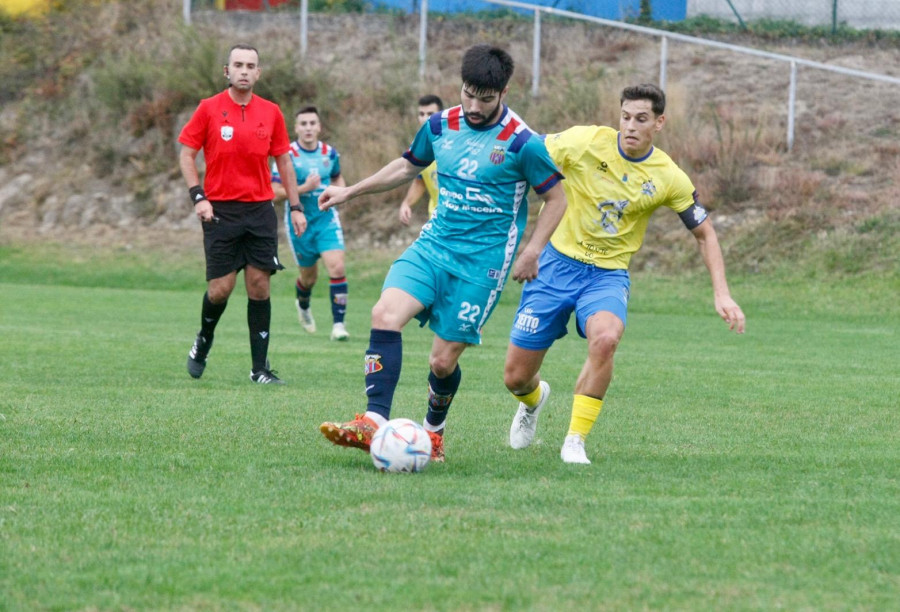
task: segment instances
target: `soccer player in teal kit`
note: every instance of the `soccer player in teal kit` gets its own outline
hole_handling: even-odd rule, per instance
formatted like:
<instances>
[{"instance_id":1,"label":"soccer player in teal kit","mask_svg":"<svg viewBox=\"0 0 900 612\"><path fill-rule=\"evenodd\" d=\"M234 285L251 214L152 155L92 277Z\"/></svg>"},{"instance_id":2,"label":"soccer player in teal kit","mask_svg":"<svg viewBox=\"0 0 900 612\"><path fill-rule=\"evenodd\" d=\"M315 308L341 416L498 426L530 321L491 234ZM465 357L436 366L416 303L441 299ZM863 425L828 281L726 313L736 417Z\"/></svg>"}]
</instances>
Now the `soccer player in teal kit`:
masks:
<instances>
[{"instance_id":1,"label":"soccer player in teal kit","mask_svg":"<svg viewBox=\"0 0 900 612\"><path fill-rule=\"evenodd\" d=\"M336 209L322 211L318 209L318 197L329 184L344 186L345 182L341 174L340 156L334 147L318 139L323 127L316 106L305 106L295 114L295 131L298 139L291 143L289 153L296 175L301 199L309 225L302 235L298 235L291 224L289 207L285 206L285 224L291 249L299 269L299 275L296 282L296 305L301 326L309 333L315 333L316 327L309 304L313 287L318 278L318 258L322 259L329 276L329 289L333 321L331 340L347 341L349 335L344 324L349 286L345 275L344 238L341 223ZM277 167L272 167L272 188L277 198L287 197Z\"/></svg>"},{"instance_id":2,"label":"soccer player in teal kit","mask_svg":"<svg viewBox=\"0 0 900 612\"><path fill-rule=\"evenodd\" d=\"M326 209L360 195L388 190L414 178L434 160L438 166L439 202L435 215L425 224L419 237L390 267L380 298L373 308L369 347L365 356L367 407L365 414L345 423L325 422L319 428L332 443L368 450L373 433L390 418L392 399L400 375L402 358L401 329L414 318L429 326L435 335L430 356L428 407L423 425L432 439L432 459L444 460L443 433L448 410L462 378L458 360L467 346L481 343L481 330L495 306L510 272L515 281L529 281L537 276L539 255L566 209L560 174L542 142L504 102L514 62L504 50L487 45L476 45L467 50L462 61L461 104L437 114L422 125L408 151L371 176L350 187L329 186L319 198L319 208ZM527 221L527 190L531 185L545 203L530 239L512 264Z\"/></svg>"}]
</instances>

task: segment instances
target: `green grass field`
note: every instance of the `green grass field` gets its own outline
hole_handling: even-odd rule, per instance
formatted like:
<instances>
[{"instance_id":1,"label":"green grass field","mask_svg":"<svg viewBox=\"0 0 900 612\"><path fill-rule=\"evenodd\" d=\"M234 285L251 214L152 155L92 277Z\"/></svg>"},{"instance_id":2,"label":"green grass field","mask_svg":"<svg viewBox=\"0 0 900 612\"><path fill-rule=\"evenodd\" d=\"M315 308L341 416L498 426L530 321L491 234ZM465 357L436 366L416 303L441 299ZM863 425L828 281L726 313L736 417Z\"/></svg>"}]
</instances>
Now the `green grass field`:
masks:
<instances>
[{"instance_id":1,"label":"green grass field","mask_svg":"<svg viewBox=\"0 0 900 612\"><path fill-rule=\"evenodd\" d=\"M502 386L502 365L518 287L511 286L486 331L485 344L462 356L463 384L450 415L445 462L416 475L381 475L361 451L330 446L316 429L323 420L345 419L364 409L362 357L368 338L368 314L389 261L383 256L349 261L351 341L330 344L326 330L312 337L300 330L292 304L292 272L274 277L271 360L288 385L276 388L250 384L244 292L237 290L223 318L205 376L196 382L185 373L186 354L197 328L203 284L201 255L47 247L0 246L0 610L635 610L895 610L900 600L900 388L897 280L862 277L834 281L755 276L731 279L732 291L749 318L747 335L734 336L713 312L708 281L703 275L668 278L636 274L628 326L605 409L586 444L592 466L564 466L557 453L567 427L572 387L586 348L572 333L551 350L543 375L554 386L549 408L542 416L536 445L520 452L507 448L506 435L516 405ZM404 333L404 368L393 415L423 418L430 333L411 326ZM328 327L324 283L313 298L321 329Z\"/></svg>"}]
</instances>

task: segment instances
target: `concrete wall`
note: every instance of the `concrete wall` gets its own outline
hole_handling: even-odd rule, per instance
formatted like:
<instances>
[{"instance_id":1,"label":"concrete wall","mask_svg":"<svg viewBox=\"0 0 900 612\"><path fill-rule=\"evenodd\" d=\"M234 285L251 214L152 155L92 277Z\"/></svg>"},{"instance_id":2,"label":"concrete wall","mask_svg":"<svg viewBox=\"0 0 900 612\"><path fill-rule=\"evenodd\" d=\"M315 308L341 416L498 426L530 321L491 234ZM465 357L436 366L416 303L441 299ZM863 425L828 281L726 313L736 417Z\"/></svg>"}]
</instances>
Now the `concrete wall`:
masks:
<instances>
[{"instance_id":1,"label":"concrete wall","mask_svg":"<svg viewBox=\"0 0 900 612\"><path fill-rule=\"evenodd\" d=\"M731 0L731 3L745 22L767 18L792 20L805 25L832 25L835 0ZM844 22L856 28L900 29L900 0L837 0L837 23ZM737 22L737 18L726 0L687 0L687 17L706 15Z\"/></svg>"}]
</instances>

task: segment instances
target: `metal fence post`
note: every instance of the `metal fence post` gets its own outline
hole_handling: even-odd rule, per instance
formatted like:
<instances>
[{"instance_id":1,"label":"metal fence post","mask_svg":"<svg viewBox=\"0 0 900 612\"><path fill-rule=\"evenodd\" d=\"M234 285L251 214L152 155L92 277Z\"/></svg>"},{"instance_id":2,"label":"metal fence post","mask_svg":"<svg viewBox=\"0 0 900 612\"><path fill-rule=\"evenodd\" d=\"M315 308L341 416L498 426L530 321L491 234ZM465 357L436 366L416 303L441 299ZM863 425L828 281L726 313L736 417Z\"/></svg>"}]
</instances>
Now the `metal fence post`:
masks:
<instances>
[{"instance_id":1,"label":"metal fence post","mask_svg":"<svg viewBox=\"0 0 900 612\"><path fill-rule=\"evenodd\" d=\"M661 48L659 86L661 90L665 91L667 79L667 64L668 38L665 36L661 36Z\"/></svg>"},{"instance_id":2,"label":"metal fence post","mask_svg":"<svg viewBox=\"0 0 900 612\"><path fill-rule=\"evenodd\" d=\"M308 46L308 0L301 0L300 31L300 38L301 58L305 58Z\"/></svg>"},{"instance_id":3,"label":"metal fence post","mask_svg":"<svg viewBox=\"0 0 900 612\"><path fill-rule=\"evenodd\" d=\"M541 36L541 11L537 8L534 12L534 33L532 61L532 71L533 75L532 84L532 97L538 97L539 93L540 79L540 74Z\"/></svg>"},{"instance_id":4,"label":"metal fence post","mask_svg":"<svg viewBox=\"0 0 900 612\"><path fill-rule=\"evenodd\" d=\"M795 114L796 92L796 87L797 65L795 61L790 61L790 68L789 101L787 129L787 146L788 152L792 151L794 140L794 124Z\"/></svg>"},{"instance_id":5,"label":"metal fence post","mask_svg":"<svg viewBox=\"0 0 900 612\"><path fill-rule=\"evenodd\" d=\"M186 25L191 25L191 0L183 0L183 18Z\"/></svg>"},{"instance_id":6,"label":"metal fence post","mask_svg":"<svg viewBox=\"0 0 900 612\"><path fill-rule=\"evenodd\" d=\"M424 83L426 62L427 38L427 26L428 4L428 0L421 0L420 11L419 55L419 81Z\"/></svg>"}]
</instances>

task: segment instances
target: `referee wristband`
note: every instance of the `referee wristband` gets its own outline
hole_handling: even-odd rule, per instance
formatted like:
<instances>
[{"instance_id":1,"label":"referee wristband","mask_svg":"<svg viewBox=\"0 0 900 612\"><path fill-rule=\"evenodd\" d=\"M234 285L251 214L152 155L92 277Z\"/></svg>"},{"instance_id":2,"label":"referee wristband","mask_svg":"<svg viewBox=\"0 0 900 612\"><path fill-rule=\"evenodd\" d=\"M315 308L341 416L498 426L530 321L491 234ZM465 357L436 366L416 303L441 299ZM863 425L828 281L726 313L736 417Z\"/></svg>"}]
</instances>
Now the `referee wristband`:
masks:
<instances>
[{"instance_id":1,"label":"referee wristband","mask_svg":"<svg viewBox=\"0 0 900 612\"><path fill-rule=\"evenodd\" d=\"M288 209L292 212L299 212L303 213L304 211L302 204L297 204L299 205L290 205Z\"/></svg>"},{"instance_id":2,"label":"referee wristband","mask_svg":"<svg viewBox=\"0 0 900 612\"><path fill-rule=\"evenodd\" d=\"M201 186L198 185L193 187L189 188L189 192L191 201L195 205L199 202L207 199L204 191Z\"/></svg>"}]
</instances>

